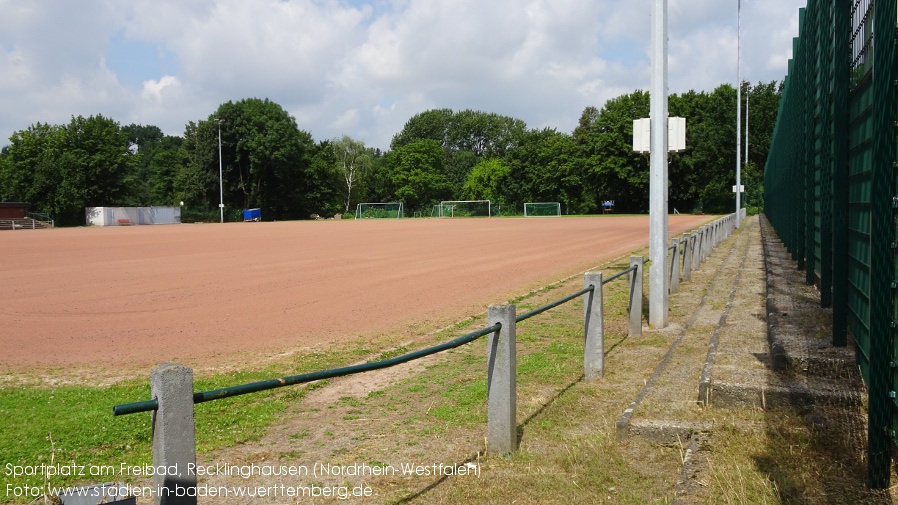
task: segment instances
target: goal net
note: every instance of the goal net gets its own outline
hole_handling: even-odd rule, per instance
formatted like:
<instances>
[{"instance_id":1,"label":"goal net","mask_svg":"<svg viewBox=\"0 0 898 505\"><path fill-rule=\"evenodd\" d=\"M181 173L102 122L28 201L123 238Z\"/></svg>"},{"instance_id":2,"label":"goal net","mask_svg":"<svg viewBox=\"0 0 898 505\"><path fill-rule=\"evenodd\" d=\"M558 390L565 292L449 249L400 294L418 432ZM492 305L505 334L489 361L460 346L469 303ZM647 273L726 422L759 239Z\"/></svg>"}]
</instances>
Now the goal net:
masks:
<instances>
[{"instance_id":1,"label":"goal net","mask_svg":"<svg viewBox=\"0 0 898 505\"><path fill-rule=\"evenodd\" d=\"M560 202L528 202L524 204L524 213L525 217L541 217L560 216L561 214Z\"/></svg>"},{"instance_id":2,"label":"goal net","mask_svg":"<svg viewBox=\"0 0 898 505\"><path fill-rule=\"evenodd\" d=\"M358 203L355 216L356 219L371 218L376 218L380 219L389 218L400 218L404 217L403 211L404 211L402 202L387 202L383 203Z\"/></svg>"},{"instance_id":3,"label":"goal net","mask_svg":"<svg viewBox=\"0 0 898 505\"><path fill-rule=\"evenodd\" d=\"M442 201L439 205L435 205L432 212L433 217L491 217L491 204L490 200L470 200L468 201Z\"/></svg>"}]
</instances>

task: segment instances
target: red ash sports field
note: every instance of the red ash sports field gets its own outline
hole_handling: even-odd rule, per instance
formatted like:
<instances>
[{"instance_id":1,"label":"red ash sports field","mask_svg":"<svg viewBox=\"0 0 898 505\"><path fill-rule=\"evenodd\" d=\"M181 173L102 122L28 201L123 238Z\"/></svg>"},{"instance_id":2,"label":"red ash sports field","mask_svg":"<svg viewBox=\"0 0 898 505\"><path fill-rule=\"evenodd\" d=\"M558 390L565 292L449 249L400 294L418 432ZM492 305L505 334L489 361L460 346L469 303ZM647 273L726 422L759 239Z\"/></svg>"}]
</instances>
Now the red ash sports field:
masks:
<instances>
[{"instance_id":1,"label":"red ash sports field","mask_svg":"<svg viewBox=\"0 0 898 505\"><path fill-rule=\"evenodd\" d=\"M415 327L438 328L483 310L487 307L644 247L648 240L648 216L604 216L575 218L483 219L425 219L209 224L88 228L4 232L0 236L0 327L0 369L66 368L87 365L113 369L149 366L172 359L190 366L211 366L238 354L268 355L335 342L367 338L387 332L404 331L414 338ZM709 221L709 216L670 215L671 238Z\"/></svg>"}]
</instances>

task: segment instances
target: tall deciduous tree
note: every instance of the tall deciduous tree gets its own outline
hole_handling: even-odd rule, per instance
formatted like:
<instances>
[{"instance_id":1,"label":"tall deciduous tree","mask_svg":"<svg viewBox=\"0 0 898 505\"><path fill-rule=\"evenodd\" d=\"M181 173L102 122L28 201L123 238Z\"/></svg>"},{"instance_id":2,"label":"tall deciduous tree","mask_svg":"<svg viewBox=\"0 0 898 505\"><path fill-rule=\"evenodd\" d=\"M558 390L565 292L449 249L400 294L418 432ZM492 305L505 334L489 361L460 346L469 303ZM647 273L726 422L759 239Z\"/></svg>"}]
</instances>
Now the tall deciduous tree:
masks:
<instances>
[{"instance_id":1,"label":"tall deciduous tree","mask_svg":"<svg viewBox=\"0 0 898 505\"><path fill-rule=\"evenodd\" d=\"M211 209L213 202L218 203L219 199L219 184L217 140L215 124L205 121L195 122L190 120L185 127L182 145L179 151L180 169L173 184L180 201L184 201L189 208L199 208L207 211Z\"/></svg>"},{"instance_id":2,"label":"tall deciduous tree","mask_svg":"<svg viewBox=\"0 0 898 505\"><path fill-rule=\"evenodd\" d=\"M453 186L443 172L444 154L439 143L434 140L420 140L403 146L387 154L385 162L389 171L394 194L399 201L403 202L408 210L412 211L425 209L425 207L441 200L452 198Z\"/></svg>"},{"instance_id":3,"label":"tall deciduous tree","mask_svg":"<svg viewBox=\"0 0 898 505\"><path fill-rule=\"evenodd\" d=\"M299 188L300 206L303 217L313 214L328 216L341 212L343 208L342 193L342 181L340 175L335 171L336 159L330 140L323 140L307 151L309 158L308 167L305 171Z\"/></svg>"},{"instance_id":4,"label":"tall deciduous tree","mask_svg":"<svg viewBox=\"0 0 898 505\"><path fill-rule=\"evenodd\" d=\"M526 124L521 120L498 114L469 110L455 112L450 109L435 109L418 114L409 119L402 131L394 135L390 148L394 150L420 140L432 140L438 142L444 151L443 173L452 184L454 196L461 197L464 191L463 187L472 168L483 159L503 156L518 145L526 131Z\"/></svg>"},{"instance_id":5,"label":"tall deciduous tree","mask_svg":"<svg viewBox=\"0 0 898 505\"><path fill-rule=\"evenodd\" d=\"M4 184L3 196L29 202L36 208L50 212L60 225L84 224L84 207L95 206L127 205L133 202L133 187L135 160L126 135L117 122L101 115L73 117L67 126L54 126L39 123L12 135L7 157L0 180Z\"/></svg>"},{"instance_id":6,"label":"tall deciduous tree","mask_svg":"<svg viewBox=\"0 0 898 505\"><path fill-rule=\"evenodd\" d=\"M509 204L506 200L508 196L504 190L503 184L508 180L511 171L507 164L498 158L491 158L480 161L473 167L464 185L463 198L474 200L489 200L502 204Z\"/></svg>"},{"instance_id":7,"label":"tall deciduous tree","mask_svg":"<svg viewBox=\"0 0 898 505\"><path fill-rule=\"evenodd\" d=\"M507 153L506 160L510 168L510 174L503 187L508 189L510 194L506 195L506 203L515 203L520 209L524 202L546 202L557 201L563 204L565 211L582 212L589 204L583 202L583 185L581 165L577 156L576 144L571 136L552 129L547 128L540 130L532 130L524 134L522 144Z\"/></svg>"},{"instance_id":8,"label":"tall deciduous tree","mask_svg":"<svg viewBox=\"0 0 898 505\"><path fill-rule=\"evenodd\" d=\"M206 121L202 121L194 128L195 140L184 139L195 161L203 164L204 171L213 176L202 179L214 181L211 202L218 202L218 127L217 120L221 120L221 156L224 202L231 215L238 217L241 209L262 207L263 219L299 218L304 209L300 190L303 186L303 179L311 161L314 144L310 135L299 130L294 119L280 105L267 99L252 98L223 104Z\"/></svg>"},{"instance_id":9,"label":"tall deciduous tree","mask_svg":"<svg viewBox=\"0 0 898 505\"><path fill-rule=\"evenodd\" d=\"M181 170L181 161L180 150L184 139L176 136L166 136L158 126L131 124L123 128L137 158L134 188L136 203L140 205L176 205L184 199L175 183Z\"/></svg>"},{"instance_id":10,"label":"tall deciduous tree","mask_svg":"<svg viewBox=\"0 0 898 505\"><path fill-rule=\"evenodd\" d=\"M595 199L590 205L592 210L596 209L598 200L614 200L618 211L643 212L648 210L648 187L649 173L648 158L634 153L632 149L632 120L649 116L649 94L641 90L606 101L601 110L587 109L582 116L574 137L584 164L584 182L590 197Z\"/></svg>"},{"instance_id":11,"label":"tall deciduous tree","mask_svg":"<svg viewBox=\"0 0 898 505\"><path fill-rule=\"evenodd\" d=\"M342 137L331 141L331 145L334 151L337 172L341 175L345 185L344 212L348 212L354 195L353 191L363 180L371 165L371 158L368 151L365 147L364 142L355 140L344 134Z\"/></svg>"}]
</instances>

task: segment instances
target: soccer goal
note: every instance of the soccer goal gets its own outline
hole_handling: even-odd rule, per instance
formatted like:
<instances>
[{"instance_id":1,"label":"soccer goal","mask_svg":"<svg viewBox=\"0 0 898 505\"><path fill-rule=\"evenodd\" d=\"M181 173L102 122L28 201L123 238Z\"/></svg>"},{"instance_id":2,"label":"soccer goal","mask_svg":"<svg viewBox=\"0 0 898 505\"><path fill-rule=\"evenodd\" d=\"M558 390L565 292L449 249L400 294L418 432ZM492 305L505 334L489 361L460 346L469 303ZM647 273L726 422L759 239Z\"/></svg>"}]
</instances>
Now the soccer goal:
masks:
<instances>
[{"instance_id":1,"label":"soccer goal","mask_svg":"<svg viewBox=\"0 0 898 505\"><path fill-rule=\"evenodd\" d=\"M403 202L385 202L383 203L359 203L356 210L355 219L372 218L378 219L393 218L400 218L404 217Z\"/></svg>"},{"instance_id":2,"label":"soccer goal","mask_svg":"<svg viewBox=\"0 0 898 505\"><path fill-rule=\"evenodd\" d=\"M524 217L550 217L561 216L561 208L559 202L528 202L524 204Z\"/></svg>"},{"instance_id":3,"label":"soccer goal","mask_svg":"<svg viewBox=\"0 0 898 505\"><path fill-rule=\"evenodd\" d=\"M442 201L438 206L434 206L432 215L436 217L491 217L491 204L490 200L470 200L468 201Z\"/></svg>"}]
</instances>

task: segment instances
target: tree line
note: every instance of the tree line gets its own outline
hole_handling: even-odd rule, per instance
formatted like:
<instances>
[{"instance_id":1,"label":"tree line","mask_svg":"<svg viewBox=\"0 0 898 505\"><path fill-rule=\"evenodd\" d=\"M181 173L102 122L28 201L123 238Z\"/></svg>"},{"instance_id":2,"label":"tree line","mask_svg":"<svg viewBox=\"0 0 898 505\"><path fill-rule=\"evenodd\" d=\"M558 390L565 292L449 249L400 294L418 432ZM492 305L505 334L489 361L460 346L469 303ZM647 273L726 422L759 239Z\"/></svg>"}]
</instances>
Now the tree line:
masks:
<instances>
[{"instance_id":1,"label":"tree line","mask_svg":"<svg viewBox=\"0 0 898 505\"><path fill-rule=\"evenodd\" d=\"M490 199L501 210L520 213L524 202L560 202L565 214L597 213L603 200L615 200L616 212L648 212L649 157L632 152L632 120L649 116L649 93L637 91L607 101L601 109L586 106L573 133L564 133L552 128L531 129L519 119L481 111L434 109L414 115L393 138L386 153L348 136L316 141L279 104L267 99L254 98L221 104L206 120L189 121L182 136L167 136L155 125L123 125L105 116L75 117L66 125L35 124L14 133L0 152L0 201L23 201L52 215L60 225L84 225L84 206L181 205L184 220L217 220L219 201L223 200L229 221L241 219L242 208L261 208L264 220L288 220L352 212L358 202L403 202L407 214L429 214L431 205L442 200ZM669 155L669 211L719 213L731 211L734 203L736 132L736 88L725 83L709 93L692 91L669 97L669 115L687 117L687 151ZM760 205L762 176L783 85L773 82L743 86L743 107L749 102L749 156L742 174L748 205Z\"/></svg>"}]
</instances>

